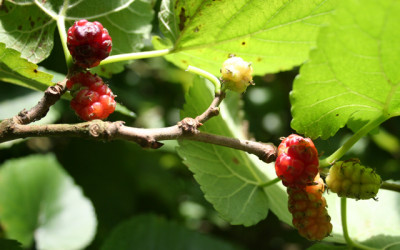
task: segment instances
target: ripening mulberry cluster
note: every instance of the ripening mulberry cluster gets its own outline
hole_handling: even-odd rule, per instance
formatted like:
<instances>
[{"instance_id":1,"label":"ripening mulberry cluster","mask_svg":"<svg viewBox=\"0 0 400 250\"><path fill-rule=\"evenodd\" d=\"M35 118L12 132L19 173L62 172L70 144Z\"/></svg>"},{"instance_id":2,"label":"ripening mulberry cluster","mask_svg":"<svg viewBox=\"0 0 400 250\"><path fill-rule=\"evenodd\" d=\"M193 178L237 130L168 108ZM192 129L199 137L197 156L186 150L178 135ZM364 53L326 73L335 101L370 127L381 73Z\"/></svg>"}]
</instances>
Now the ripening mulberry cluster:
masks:
<instances>
[{"instance_id":1,"label":"ripening mulberry cluster","mask_svg":"<svg viewBox=\"0 0 400 250\"><path fill-rule=\"evenodd\" d=\"M90 72L79 72L71 77L67 82L67 87L70 91L73 98L70 103L70 105L75 111L78 116L82 119L86 121L97 119L103 119L107 118L110 114L114 112L116 105L112 91L110 89L103 81L99 76L91 74Z\"/></svg>"},{"instance_id":2,"label":"ripening mulberry cluster","mask_svg":"<svg viewBox=\"0 0 400 250\"><path fill-rule=\"evenodd\" d=\"M67 87L70 91L73 98L70 103L71 107L82 120L88 121L96 119L105 119L115 110L116 106L115 97L109 87L103 81L100 77L91 73L85 69L97 66L104 59L110 54L112 46L112 41L108 32L100 22L90 22L86 20L78 20L68 29L67 46L75 64L81 68L81 71L70 76L67 82Z\"/></svg>"},{"instance_id":3,"label":"ripening mulberry cluster","mask_svg":"<svg viewBox=\"0 0 400 250\"><path fill-rule=\"evenodd\" d=\"M330 222L331 219L328 213L326 201L322 195L324 191L324 183L322 178L317 174L312 184L300 188L292 187L287 187L287 192L289 196L288 206L289 210L293 217L292 222L295 228L297 228L300 235L312 241L321 240L328 236L332 230L332 225Z\"/></svg>"},{"instance_id":4,"label":"ripening mulberry cluster","mask_svg":"<svg viewBox=\"0 0 400 250\"><path fill-rule=\"evenodd\" d=\"M73 58L76 64L83 68L89 68L97 66L104 59L109 56L112 46L112 40L107 30L103 26L102 24L96 21L94 22L90 22L84 19L76 22L68 29L67 45L71 55Z\"/></svg>"},{"instance_id":5,"label":"ripening mulberry cluster","mask_svg":"<svg viewBox=\"0 0 400 250\"><path fill-rule=\"evenodd\" d=\"M295 228L297 228L300 235L312 241L321 240L331 234L332 228L331 219L328 213L326 201L322 195L325 189L323 179L320 177L318 168L319 166L318 153L312 140L308 138L304 138L295 134L293 134L288 137L283 139L278 148L278 156L275 165L276 174L281 179L283 184L287 187L287 192L289 196L288 206L289 210L292 215L292 222Z\"/></svg>"}]
</instances>

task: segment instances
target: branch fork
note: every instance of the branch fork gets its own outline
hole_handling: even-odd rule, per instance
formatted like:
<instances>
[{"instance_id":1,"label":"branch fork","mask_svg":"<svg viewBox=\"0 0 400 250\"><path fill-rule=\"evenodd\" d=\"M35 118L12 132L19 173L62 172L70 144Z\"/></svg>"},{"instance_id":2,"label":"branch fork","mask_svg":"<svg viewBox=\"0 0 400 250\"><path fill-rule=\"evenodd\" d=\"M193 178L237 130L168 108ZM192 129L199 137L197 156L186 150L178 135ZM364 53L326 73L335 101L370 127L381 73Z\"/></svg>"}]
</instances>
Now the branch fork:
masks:
<instances>
[{"instance_id":1,"label":"branch fork","mask_svg":"<svg viewBox=\"0 0 400 250\"><path fill-rule=\"evenodd\" d=\"M213 117L219 115L219 106L225 96L225 92L221 91L215 94L215 97L208 108L201 114L194 118L186 117L173 126L162 128L150 128L148 129L125 126L123 121L112 122L97 120L75 124L64 124L30 125L31 122L39 120L45 116L52 105L56 103L65 92L67 79L64 80L47 89L38 104L29 110L24 110L12 118L4 120L0 124L0 143L18 138L35 137L62 137L67 136L109 141L118 139L127 140L135 142L144 148L148 148L157 149L163 146L162 140L180 140L185 139L218 145L233 148L257 155L262 160L268 163L274 161L276 157L276 147L270 143L264 143L233 138L201 132L198 128L204 123Z\"/></svg>"}]
</instances>

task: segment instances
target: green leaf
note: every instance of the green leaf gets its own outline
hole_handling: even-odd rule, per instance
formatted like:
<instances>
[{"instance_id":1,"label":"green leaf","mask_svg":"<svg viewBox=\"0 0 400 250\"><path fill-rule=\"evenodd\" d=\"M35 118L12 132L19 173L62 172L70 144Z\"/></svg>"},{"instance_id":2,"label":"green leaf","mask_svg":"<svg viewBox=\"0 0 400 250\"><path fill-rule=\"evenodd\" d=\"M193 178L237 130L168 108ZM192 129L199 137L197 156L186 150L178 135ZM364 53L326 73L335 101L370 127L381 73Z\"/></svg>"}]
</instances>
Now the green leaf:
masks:
<instances>
[{"instance_id":1,"label":"green leaf","mask_svg":"<svg viewBox=\"0 0 400 250\"><path fill-rule=\"evenodd\" d=\"M266 217L270 207L270 203L267 196L260 185L271 179L266 176L266 168L271 167L264 164L256 165L247 154L241 151L219 146L186 140L179 142L178 154L184 159L184 162L194 174L194 177L200 185L205 194L205 198L211 203L219 213L222 218L233 224L243 224L247 226L255 224ZM203 112L208 107L212 100L214 91L210 82L196 78L193 85L186 97L186 103L181 114L182 117L195 117ZM201 131L221 135L232 137L243 138L243 136L229 111L227 106L223 102L220 107L220 115L209 120L200 129ZM230 96L226 98L235 98L237 103L239 95L229 91Z\"/></svg>"},{"instance_id":2,"label":"green leaf","mask_svg":"<svg viewBox=\"0 0 400 250\"><path fill-rule=\"evenodd\" d=\"M29 62L27 59L21 58L21 54L17 51L10 48L6 48L5 43L0 43L0 79L1 81L13 83L21 86L36 90L43 91L49 87L53 85L52 80L53 76L49 74L42 72L38 70L38 66L33 63Z\"/></svg>"},{"instance_id":3,"label":"green leaf","mask_svg":"<svg viewBox=\"0 0 400 250\"><path fill-rule=\"evenodd\" d=\"M29 59L31 62L38 63L48 57L53 47L54 30L56 26L56 21L61 17L65 17L67 28L72 25L75 20L86 19L90 21L100 21L109 32L113 40L113 46L111 55L140 51L144 45L144 39L148 38L152 28L151 23L153 18L152 1L148 0L124 0L118 1L100 0L70 1L69 5L64 6L65 2L61 0L51 1L22 1L14 3L5 1L0 9L0 40L6 43L6 45L22 52L22 56ZM125 62L97 67L94 71L104 76L109 76L113 73L122 72Z\"/></svg>"},{"instance_id":4,"label":"green leaf","mask_svg":"<svg viewBox=\"0 0 400 250\"><path fill-rule=\"evenodd\" d=\"M18 241L6 239L1 239L0 237L0 249L5 250L23 250L22 246L21 245Z\"/></svg>"},{"instance_id":5,"label":"green leaf","mask_svg":"<svg viewBox=\"0 0 400 250\"><path fill-rule=\"evenodd\" d=\"M363 242L362 243L371 247L384 249L387 250L391 250L400 249L400 236L395 237L382 234L380 235L374 236L367 240Z\"/></svg>"},{"instance_id":6,"label":"green leaf","mask_svg":"<svg viewBox=\"0 0 400 250\"><path fill-rule=\"evenodd\" d=\"M189 230L184 227L179 225L175 222L169 221L154 215L139 215L141 216L136 216L122 223L115 228L102 246L101 250L118 250L123 249L127 250L140 249L144 250L151 249L163 250L178 249L189 249L193 250L212 249L231 250L240 249L226 242Z\"/></svg>"},{"instance_id":7,"label":"green leaf","mask_svg":"<svg viewBox=\"0 0 400 250\"><path fill-rule=\"evenodd\" d=\"M116 55L126 53L139 52L144 46L144 40L150 38L150 34L152 27L151 23L154 13L152 9L151 0L118 1L118 5L116 1L103 0L100 4L98 0L88 0L90 1L85 1L75 7L68 9L67 16L67 20L84 19L100 21L109 32L113 42L111 55ZM123 71L123 66L129 62L121 62L98 66L93 69L93 72L97 73L100 75L110 78L112 74L118 73ZM94 6L103 5L102 9L92 8L92 12L96 9L95 13L88 13L87 10L83 11L82 12L83 6L88 4L92 4L89 6ZM68 23L72 25L71 21L66 23Z\"/></svg>"},{"instance_id":8,"label":"green leaf","mask_svg":"<svg viewBox=\"0 0 400 250\"><path fill-rule=\"evenodd\" d=\"M35 238L37 249L74 249L83 248L88 245L94 236L97 223L93 207L90 201L84 197L80 188L74 184L70 176L65 172L52 155L34 155L26 157L7 161L0 167L0 213L1 223L8 237L19 240L24 246L29 246Z\"/></svg>"},{"instance_id":9,"label":"green leaf","mask_svg":"<svg viewBox=\"0 0 400 250\"><path fill-rule=\"evenodd\" d=\"M160 10L158 14L158 15L160 22L160 29L165 36L165 37L171 41L175 41L178 39L179 33L178 23L175 15L176 13L174 6L175 6L175 1L173 0L163 0L161 3Z\"/></svg>"},{"instance_id":10,"label":"green leaf","mask_svg":"<svg viewBox=\"0 0 400 250\"><path fill-rule=\"evenodd\" d=\"M341 128L347 125L355 131L368 122L379 117L383 120L400 114L400 71L396 68L400 63L400 14L400 1L379 1L369 0L367 1L344 1L332 17L330 26L322 29L318 38L318 48L311 53L310 60L301 67L300 75L296 78L290 98L292 105L292 127L298 132L313 138L320 137L324 139L334 135Z\"/></svg>"},{"instance_id":11,"label":"green leaf","mask_svg":"<svg viewBox=\"0 0 400 250\"><path fill-rule=\"evenodd\" d=\"M30 62L37 63L48 57L53 47L54 31L57 23L50 17L44 14L40 8L29 1L17 1L17 5L7 1L3 1L0 4L0 41L6 44L6 46L21 52L23 58L27 58Z\"/></svg>"},{"instance_id":12,"label":"green leaf","mask_svg":"<svg viewBox=\"0 0 400 250\"><path fill-rule=\"evenodd\" d=\"M234 0L214 1L210 0L202 1L191 1L163 0L159 16L160 22L160 28L166 38L162 40L158 38L153 39L153 44L158 50L173 46L175 50L173 54L166 56L167 59L185 70L189 64L198 67L217 75L223 61L227 59L229 54L234 54L254 63L254 71L257 75L287 70L302 63L307 59L310 48L315 47L315 40L320 26L324 24L327 16L333 9L336 0L319 0L315 1L301 0L290 1L286 0L271 1L259 0L248 1Z\"/></svg>"},{"instance_id":13,"label":"green leaf","mask_svg":"<svg viewBox=\"0 0 400 250\"><path fill-rule=\"evenodd\" d=\"M40 68L35 64L30 62L26 59L22 58L20 53L14 49L6 48L4 43L0 43L0 80L6 82L15 84L38 91L45 91L50 86L54 85L55 81L60 81L64 79L65 75L40 67ZM0 115L0 120L3 119L8 118L22 110L23 109L19 109L20 105L12 106L11 110L7 109L3 109L8 111ZM118 112L129 117L135 117L134 113L124 106L118 103L117 105L116 112ZM31 95L30 99L38 97L36 103L42 94L37 93ZM63 95L64 99L70 100L71 97L68 93ZM11 116L9 116L10 112L13 112ZM0 105L8 105L3 103ZM14 112L17 108L18 111ZM25 105L23 108L27 108ZM53 75L55 76L53 80Z\"/></svg>"}]
</instances>

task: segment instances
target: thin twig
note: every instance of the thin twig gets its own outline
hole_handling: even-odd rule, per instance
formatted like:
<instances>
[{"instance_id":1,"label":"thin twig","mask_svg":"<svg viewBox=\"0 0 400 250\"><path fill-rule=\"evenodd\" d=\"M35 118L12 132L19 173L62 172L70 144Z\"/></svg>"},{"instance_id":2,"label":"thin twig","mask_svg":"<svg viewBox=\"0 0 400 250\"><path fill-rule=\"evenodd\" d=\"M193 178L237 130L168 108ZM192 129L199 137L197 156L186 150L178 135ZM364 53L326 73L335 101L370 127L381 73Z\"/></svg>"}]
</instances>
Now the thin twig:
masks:
<instances>
[{"instance_id":1,"label":"thin twig","mask_svg":"<svg viewBox=\"0 0 400 250\"><path fill-rule=\"evenodd\" d=\"M67 90L66 84L70 76L82 70L79 66L74 65L69 68L67 76L63 80L52 86L50 86L44 91L44 95L38 103L38 104L33 107L29 110L23 110L17 115L10 119L13 123L26 125L33 122L41 119L46 116L51 106L55 104Z\"/></svg>"},{"instance_id":2,"label":"thin twig","mask_svg":"<svg viewBox=\"0 0 400 250\"><path fill-rule=\"evenodd\" d=\"M220 92L220 94L216 94L215 97L210 105L206 111L202 114L196 117L196 121L202 124L203 123L204 123L211 118L215 116L219 115L219 106L222 101L225 97L226 96L225 92Z\"/></svg>"},{"instance_id":3,"label":"thin twig","mask_svg":"<svg viewBox=\"0 0 400 250\"><path fill-rule=\"evenodd\" d=\"M65 79L53 86L48 87L45 91L43 96L37 105L36 105L28 111L24 109L17 115L13 117L14 122L21 124L28 124L32 122L37 121L45 117L51 106L55 104L66 91L66 85L67 79Z\"/></svg>"}]
</instances>

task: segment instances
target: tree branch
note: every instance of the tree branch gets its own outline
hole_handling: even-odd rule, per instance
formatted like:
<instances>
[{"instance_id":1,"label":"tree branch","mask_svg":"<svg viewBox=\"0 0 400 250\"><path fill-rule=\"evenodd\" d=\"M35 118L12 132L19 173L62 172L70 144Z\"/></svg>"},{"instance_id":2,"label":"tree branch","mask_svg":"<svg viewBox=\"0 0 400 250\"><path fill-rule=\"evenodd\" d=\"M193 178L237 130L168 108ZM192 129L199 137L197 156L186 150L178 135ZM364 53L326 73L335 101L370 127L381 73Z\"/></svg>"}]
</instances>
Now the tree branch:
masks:
<instances>
[{"instance_id":1,"label":"tree branch","mask_svg":"<svg viewBox=\"0 0 400 250\"><path fill-rule=\"evenodd\" d=\"M210 134L197 131L193 133L189 133L183 129L178 125L162 128L153 128L149 129L130 127L123 125L123 122L109 122L98 120L76 124L61 124L39 125L26 125L10 122L12 121L0 123L0 143L18 138L33 137L70 137L89 138L109 141L119 139L132 141L137 143L144 148L151 148L155 149L159 148L163 145L160 141L166 140L185 139L213 144L241 150L255 155L265 162L269 163L275 160L276 156L276 148L273 144L257 142L226 137L218 135Z\"/></svg>"},{"instance_id":2,"label":"tree branch","mask_svg":"<svg viewBox=\"0 0 400 250\"><path fill-rule=\"evenodd\" d=\"M218 145L232 148L244 151L255 155L265 162L270 163L276 159L276 147L270 143L264 143L244 140L200 132L197 127L202 126L204 122L219 114L219 106L225 96L225 92L217 93L209 107L201 114L195 118L186 117L174 126L162 128L154 128L148 129L125 126L123 122L110 122L98 120L74 124L27 125L32 122L40 119L46 115L50 107L59 99L66 89L66 80L65 80L47 89L44 95L37 105L28 111L23 111L13 118L5 120L0 123L0 143L14 139L30 137L72 137L89 138L108 141L119 139L132 141L137 143L144 148L151 148L155 149L159 148L164 144L159 141L168 140L178 140L185 139Z\"/></svg>"}]
</instances>

